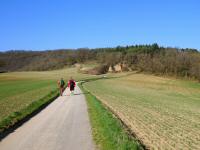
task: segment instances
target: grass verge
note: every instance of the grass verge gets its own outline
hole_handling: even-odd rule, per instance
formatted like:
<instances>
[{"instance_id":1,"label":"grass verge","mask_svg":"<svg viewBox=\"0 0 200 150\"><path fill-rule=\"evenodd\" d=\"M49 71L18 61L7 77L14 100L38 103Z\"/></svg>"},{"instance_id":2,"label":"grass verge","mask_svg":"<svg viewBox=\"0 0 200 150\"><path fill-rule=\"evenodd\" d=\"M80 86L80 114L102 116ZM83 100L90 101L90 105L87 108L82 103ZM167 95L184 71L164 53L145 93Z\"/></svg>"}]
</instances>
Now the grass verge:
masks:
<instances>
[{"instance_id":1,"label":"grass verge","mask_svg":"<svg viewBox=\"0 0 200 150\"><path fill-rule=\"evenodd\" d=\"M83 92L87 93L89 93L85 95L87 100L89 114L92 127L92 129L93 137L96 143L98 148L102 150L138 150L143 148L140 145L133 137L129 135L123 126L123 125L110 111L106 109L100 101L94 96L90 93L84 89L82 84L79 84L79 86Z\"/></svg>"},{"instance_id":2,"label":"grass verge","mask_svg":"<svg viewBox=\"0 0 200 150\"><path fill-rule=\"evenodd\" d=\"M32 116L46 106L54 100L55 100L55 98L59 96L59 94L58 90L56 90L51 92L42 98L38 100L31 103L31 104L24 108L19 111L14 112L10 115L2 120L0 123L0 130L1 138L4 137L4 132L5 132L16 125L17 124L21 122L23 122Z\"/></svg>"},{"instance_id":3,"label":"grass verge","mask_svg":"<svg viewBox=\"0 0 200 150\"><path fill-rule=\"evenodd\" d=\"M125 76L122 78L114 78L107 80L99 80L85 83L84 88L92 93L116 115L122 120L124 124L128 126L138 140L141 140L141 143L145 145L147 149L199 149L200 145L199 139L200 131L200 84L196 82L171 78L165 78L152 75L137 73L139 74L133 74L129 76Z\"/></svg>"}]
</instances>

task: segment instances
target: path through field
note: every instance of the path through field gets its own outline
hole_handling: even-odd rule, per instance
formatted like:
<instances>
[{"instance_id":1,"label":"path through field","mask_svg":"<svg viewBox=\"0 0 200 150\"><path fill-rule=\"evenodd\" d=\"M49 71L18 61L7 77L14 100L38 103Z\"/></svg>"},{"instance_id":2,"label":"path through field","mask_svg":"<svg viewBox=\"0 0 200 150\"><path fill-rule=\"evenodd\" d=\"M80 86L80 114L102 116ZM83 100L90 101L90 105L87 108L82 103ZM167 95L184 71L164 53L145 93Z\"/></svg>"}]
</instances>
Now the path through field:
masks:
<instances>
[{"instance_id":1,"label":"path through field","mask_svg":"<svg viewBox=\"0 0 200 150\"><path fill-rule=\"evenodd\" d=\"M5 138L0 142L0 150L65 150L94 150L94 144L92 140L92 136L89 121L86 102L84 96L78 87L77 87L75 91L75 95L71 96L66 95L70 92L66 89L63 96L58 98L47 107L34 117L17 129L12 133Z\"/></svg>"}]
</instances>

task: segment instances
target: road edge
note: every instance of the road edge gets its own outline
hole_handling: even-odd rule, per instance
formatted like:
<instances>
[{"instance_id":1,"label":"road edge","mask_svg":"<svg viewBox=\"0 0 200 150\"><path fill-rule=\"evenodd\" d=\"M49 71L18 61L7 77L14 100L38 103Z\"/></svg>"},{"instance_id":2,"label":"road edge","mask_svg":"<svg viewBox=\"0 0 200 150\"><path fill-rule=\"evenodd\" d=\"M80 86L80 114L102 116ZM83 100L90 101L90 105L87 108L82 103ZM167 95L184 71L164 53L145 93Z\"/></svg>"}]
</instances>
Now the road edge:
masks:
<instances>
[{"instance_id":1,"label":"road edge","mask_svg":"<svg viewBox=\"0 0 200 150\"><path fill-rule=\"evenodd\" d=\"M19 127L36 115L40 112L45 108L59 96L59 94L58 90L56 90L51 92L42 98L33 102L26 107L17 112L12 113L12 114L5 118L0 122L0 142L3 139Z\"/></svg>"},{"instance_id":2,"label":"road edge","mask_svg":"<svg viewBox=\"0 0 200 150\"><path fill-rule=\"evenodd\" d=\"M127 149L146 149L145 146L132 135L129 129L116 114L105 105L95 96L86 89L85 89L83 85L86 82L82 82L78 84L81 90L85 93L87 93L85 95L88 107L88 111L90 119L91 127L92 125L92 130L93 138L95 142L99 149L116 149L116 145L118 145L117 148L119 148L119 146L124 144L124 148ZM118 136L118 134L122 134L119 136L123 136L123 140L119 142L120 144L116 143L115 138L117 137L110 136L111 139L109 139L110 141L108 142L107 143L103 136L101 135L106 133L98 133L95 128L99 128L94 124L97 124L93 122L98 122L100 118L99 119L95 119L94 115L93 117L92 114L91 109L95 109L95 106L90 104L90 101L95 101L100 104L98 104L102 112L101 112L100 116L105 116L105 114L108 114L109 118L105 118L109 120L109 122L114 122L114 128L116 128L119 130L121 130L121 132L117 133L119 131L113 131L113 133L117 135L114 136ZM106 127L105 128L106 125L105 124L110 124L106 122L104 122L104 126L101 126L100 128L109 132L109 129L112 133L113 128L105 129ZM107 126L108 128L109 126L109 125ZM135 143L134 144L134 145L131 144Z\"/></svg>"}]
</instances>

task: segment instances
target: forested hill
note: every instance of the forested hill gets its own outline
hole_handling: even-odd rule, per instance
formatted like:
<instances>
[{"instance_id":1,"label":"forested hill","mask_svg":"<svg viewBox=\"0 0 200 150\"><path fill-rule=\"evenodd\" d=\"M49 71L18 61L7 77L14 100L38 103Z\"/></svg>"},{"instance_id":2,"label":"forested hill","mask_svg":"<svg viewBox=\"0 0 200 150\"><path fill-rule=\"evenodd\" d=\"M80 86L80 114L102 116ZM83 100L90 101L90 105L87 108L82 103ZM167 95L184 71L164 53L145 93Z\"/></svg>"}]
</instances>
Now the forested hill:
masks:
<instances>
[{"instance_id":1,"label":"forested hill","mask_svg":"<svg viewBox=\"0 0 200 150\"><path fill-rule=\"evenodd\" d=\"M195 49L185 49L171 48L161 47L156 44L150 45L138 45L122 47L120 46L113 48L84 49L70 50L65 49L61 50L47 51L16 51L0 52L0 72L15 71L38 71L59 69L64 67L68 65L70 66L76 63L83 63L87 61L95 61L106 66L113 66L117 64L123 64L123 71L131 70L135 70L154 73L159 74L169 74L181 76L185 76L200 79L200 52Z\"/></svg>"},{"instance_id":2,"label":"forested hill","mask_svg":"<svg viewBox=\"0 0 200 150\"><path fill-rule=\"evenodd\" d=\"M83 49L73 50L64 49L62 50L41 51L15 51L1 52L0 55L0 70L1 72L14 71L38 71L53 70L62 68L67 65L72 65L78 62L83 62L86 60L90 60L89 54L91 57L92 52L89 52L91 51L87 49Z\"/></svg>"}]
</instances>

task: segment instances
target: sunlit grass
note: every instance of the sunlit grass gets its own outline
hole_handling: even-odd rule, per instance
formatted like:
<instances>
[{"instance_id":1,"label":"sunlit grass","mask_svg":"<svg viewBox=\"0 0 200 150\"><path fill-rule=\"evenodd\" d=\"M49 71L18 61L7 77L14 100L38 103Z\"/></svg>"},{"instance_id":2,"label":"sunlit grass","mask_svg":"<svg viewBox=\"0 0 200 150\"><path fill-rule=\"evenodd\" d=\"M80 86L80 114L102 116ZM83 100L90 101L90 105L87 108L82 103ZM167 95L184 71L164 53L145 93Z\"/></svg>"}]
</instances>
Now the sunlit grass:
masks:
<instances>
[{"instance_id":1,"label":"sunlit grass","mask_svg":"<svg viewBox=\"0 0 200 150\"><path fill-rule=\"evenodd\" d=\"M94 76L86 74L82 74L78 72L77 68L73 67L72 68L68 68L59 70L52 71L34 72L20 72L4 73L0 74L0 122L4 119L11 115L15 112L20 112L24 109L28 107L34 103L34 107L38 100L39 100L48 95L52 92L58 91L57 82L62 77L67 82L72 76L75 80L86 79L84 78L94 77L96 76ZM47 99L41 103L38 104L40 104L44 103L48 101L48 99ZM52 95L50 96L56 96L54 95L56 94ZM33 108L36 109L37 107Z\"/></svg>"},{"instance_id":2,"label":"sunlit grass","mask_svg":"<svg viewBox=\"0 0 200 150\"><path fill-rule=\"evenodd\" d=\"M110 106L135 133L137 134L139 138L143 140L145 144L151 148L172 149L187 148L196 149L200 148L200 123L200 84L193 81L179 80L171 78L157 77L158 76L139 74L133 74L133 75L117 78L103 80L99 80L92 82L85 83L85 87L106 104Z\"/></svg>"},{"instance_id":3,"label":"sunlit grass","mask_svg":"<svg viewBox=\"0 0 200 150\"><path fill-rule=\"evenodd\" d=\"M82 85L80 85L81 89L86 93L88 93L84 96L86 96L88 106L88 110L92 127L92 129L93 137L95 141L98 148L98 149L105 150L137 150L142 149L140 145L137 143L135 139L129 136L121 123L118 119L114 117L112 113L104 107L100 101L94 96L92 95L82 88Z\"/></svg>"}]
</instances>

